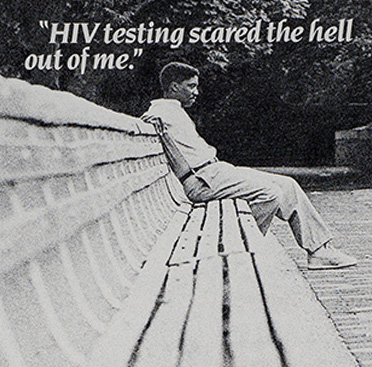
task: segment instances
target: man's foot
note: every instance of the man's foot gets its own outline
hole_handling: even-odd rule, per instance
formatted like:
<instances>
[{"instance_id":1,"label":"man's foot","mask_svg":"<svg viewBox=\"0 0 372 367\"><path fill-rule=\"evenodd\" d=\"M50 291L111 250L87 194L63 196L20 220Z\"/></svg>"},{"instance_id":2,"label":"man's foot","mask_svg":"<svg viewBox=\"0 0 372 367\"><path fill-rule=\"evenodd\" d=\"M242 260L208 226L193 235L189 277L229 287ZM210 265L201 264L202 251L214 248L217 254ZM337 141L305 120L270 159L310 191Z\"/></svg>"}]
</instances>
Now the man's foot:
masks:
<instances>
[{"instance_id":1,"label":"man's foot","mask_svg":"<svg viewBox=\"0 0 372 367\"><path fill-rule=\"evenodd\" d=\"M308 270L316 270L335 269L353 266L357 264L357 260L353 257L345 254L338 250L328 243L322 246L322 247L311 254L308 254Z\"/></svg>"}]
</instances>

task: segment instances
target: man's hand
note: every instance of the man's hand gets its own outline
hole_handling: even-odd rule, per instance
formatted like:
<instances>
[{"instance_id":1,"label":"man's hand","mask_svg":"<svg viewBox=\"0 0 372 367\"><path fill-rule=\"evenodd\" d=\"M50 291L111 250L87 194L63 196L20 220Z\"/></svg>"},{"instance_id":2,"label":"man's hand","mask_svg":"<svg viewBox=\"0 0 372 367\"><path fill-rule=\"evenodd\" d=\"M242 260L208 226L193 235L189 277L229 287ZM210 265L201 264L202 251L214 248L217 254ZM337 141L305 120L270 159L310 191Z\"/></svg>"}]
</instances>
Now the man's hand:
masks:
<instances>
[{"instance_id":1,"label":"man's hand","mask_svg":"<svg viewBox=\"0 0 372 367\"><path fill-rule=\"evenodd\" d=\"M160 117L158 117L150 115L151 116L144 114L141 118L144 122L149 123L151 123L154 127L157 134L161 136L164 135L166 128L164 124L164 123Z\"/></svg>"}]
</instances>

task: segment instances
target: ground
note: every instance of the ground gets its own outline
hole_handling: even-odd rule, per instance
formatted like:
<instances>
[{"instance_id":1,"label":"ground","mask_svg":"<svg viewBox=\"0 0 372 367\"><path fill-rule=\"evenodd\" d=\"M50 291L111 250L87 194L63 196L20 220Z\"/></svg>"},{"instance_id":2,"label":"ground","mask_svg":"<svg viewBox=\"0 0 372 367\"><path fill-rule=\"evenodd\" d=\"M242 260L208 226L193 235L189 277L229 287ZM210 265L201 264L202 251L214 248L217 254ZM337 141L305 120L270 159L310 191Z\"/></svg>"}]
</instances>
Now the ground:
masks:
<instances>
[{"instance_id":1,"label":"ground","mask_svg":"<svg viewBox=\"0 0 372 367\"><path fill-rule=\"evenodd\" d=\"M345 180L346 184L333 184L331 175L327 178L316 179L306 188L311 200L329 226L333 229L336 235L335 245L346 253L356 257L359 265L351 268L327 271L307 271L306 266L306 254L296 244L286 224L276 221L273 226L273 232L296 263L335 325L340 336L357 360L361 367L372 367L372 189L365 183L361 185L352 180Z\"/></svg>"}]
</instances>

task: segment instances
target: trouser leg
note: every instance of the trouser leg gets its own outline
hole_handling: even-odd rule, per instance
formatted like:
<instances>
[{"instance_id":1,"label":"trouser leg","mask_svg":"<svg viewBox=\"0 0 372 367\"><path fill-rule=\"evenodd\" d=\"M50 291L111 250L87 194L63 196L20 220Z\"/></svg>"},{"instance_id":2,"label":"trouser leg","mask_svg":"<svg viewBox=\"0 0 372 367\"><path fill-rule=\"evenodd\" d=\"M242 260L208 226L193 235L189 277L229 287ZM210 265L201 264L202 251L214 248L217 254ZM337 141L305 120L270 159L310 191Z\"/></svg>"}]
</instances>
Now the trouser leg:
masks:
<instances>
[{"instance_id":1,"label":"trouser leg","mask_svg":"<svg viewBox=\"0 0 372 367\"><path fill-rule=\"evenodd\" d=\"M275 215L284 220L288 221L297 242L300 246L309 252L315 251L332 238L331 233L300 186L290 177L272 174L244 167L236 167L225 164L221 164L209 168L202 173L203 178L209 183L209 188L198 181L191 178L184 189L198 201L207 201L216 199L235 198L241 198L247 200L251 207L253 214L262 233L266 233ZM196 185L201 185L199 189Z\"/></svg>"},{"instance_id":2,"label":"trouser leg","mask_svg":"<svg viewBox=\"0 0 372 367\"><path fill-rule=\"evenodd\" d=\"M276 200L278 203L278 210L276 214L278 217L288 222L291 228L297 243L303 248L309 252L315 251L332 238L331 232L319 214L314 207L305 193L295 180L287 176L274 175L273 181L276 186Z\"/></svg>"}]
</instances>

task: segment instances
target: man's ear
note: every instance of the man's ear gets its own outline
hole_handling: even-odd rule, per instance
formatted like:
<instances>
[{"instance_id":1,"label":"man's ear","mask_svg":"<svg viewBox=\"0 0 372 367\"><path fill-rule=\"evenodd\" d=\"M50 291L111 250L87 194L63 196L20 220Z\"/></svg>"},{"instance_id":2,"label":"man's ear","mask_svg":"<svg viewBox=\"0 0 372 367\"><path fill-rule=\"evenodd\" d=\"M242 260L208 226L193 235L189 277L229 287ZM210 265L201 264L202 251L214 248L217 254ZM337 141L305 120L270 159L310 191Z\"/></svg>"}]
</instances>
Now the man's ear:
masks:
<instances>
[{"instance_id":1,"label":"man's ear","mask_svg":"<svg viewBox=\"0 0 372 367\"><path fill-rule=\"evenodd\" d=\"M171 92L178 92L179 90L179 83L178 83L174 81L173 80L170 84L169 89Z\"/></svg>"}]
</instances>

